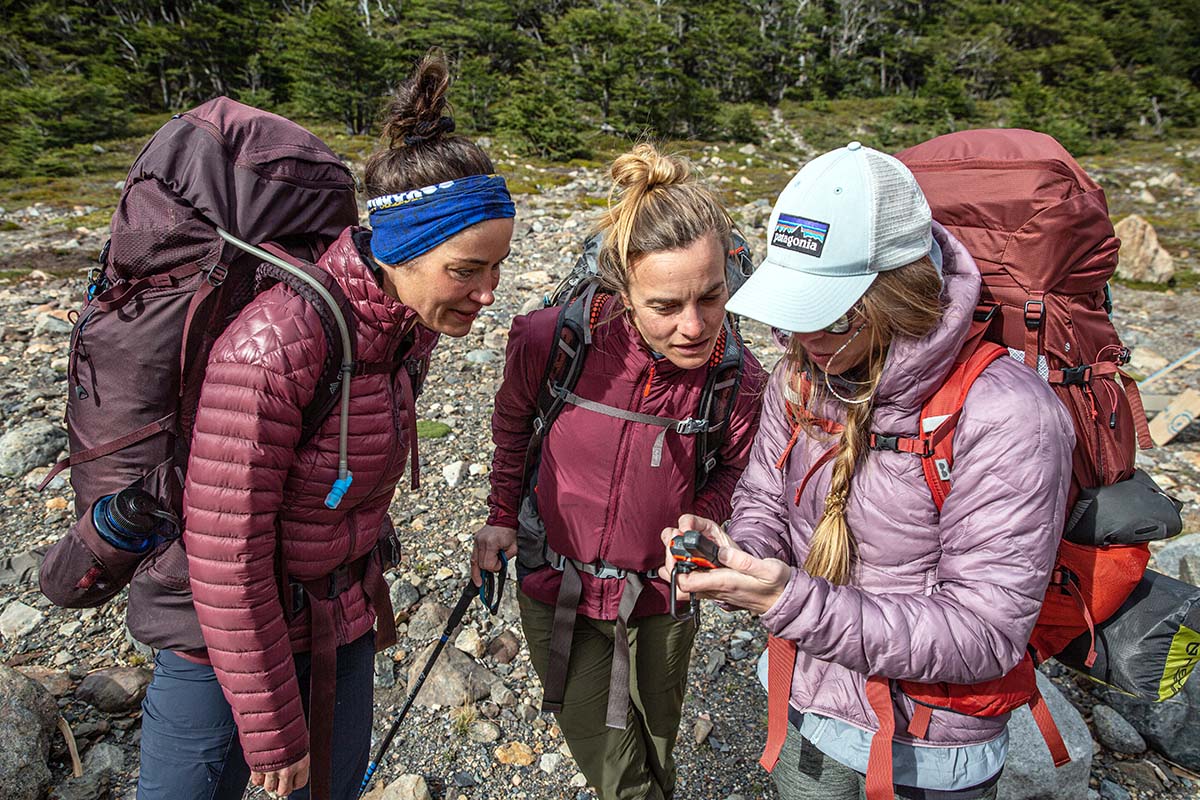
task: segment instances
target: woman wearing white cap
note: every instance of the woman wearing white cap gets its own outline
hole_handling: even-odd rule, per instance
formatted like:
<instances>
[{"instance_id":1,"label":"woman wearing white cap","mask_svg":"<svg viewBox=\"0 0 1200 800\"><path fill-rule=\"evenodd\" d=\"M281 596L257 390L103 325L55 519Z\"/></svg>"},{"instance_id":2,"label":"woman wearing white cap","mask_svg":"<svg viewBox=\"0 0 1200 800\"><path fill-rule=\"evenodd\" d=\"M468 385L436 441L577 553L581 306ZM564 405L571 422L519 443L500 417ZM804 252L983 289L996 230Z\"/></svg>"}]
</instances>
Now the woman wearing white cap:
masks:
<instances>
[{"instance_id":1,"label":"woman wearing white cap","mask_svg":"<svg viewBox=\"0 0 1200 800\"><path fill-rule=\"evenodd\" d=\"M697 528L721 544L723 568L680 576L679 588L756 612L771 635L771 728L764 760L783 798L851 798L888 796L963 799L992 797L1007 753L1006 714L986 717L918 707L890 682L977 684L1005 676L1021 661L1045 591L1062 526L1074 433L1064 408L1035 373L1010 357L993 361L973 383L954 431L953 488L938 511L918 457L887 448L887 443L917 436L922 405L944 382L966 340L980 291L980 272L966 250L936 222L913 175L898 160L854 142L809 162L783 191L772 212L767 260L727 305L729 310L790 332L788 352L772 376L750 462L736 491L728 534L713 522L688 515L662 534L666 542L681 529ZM874 766L888 749L876 708L894 719L890 780Z\"/></svg>"}]
</instances>

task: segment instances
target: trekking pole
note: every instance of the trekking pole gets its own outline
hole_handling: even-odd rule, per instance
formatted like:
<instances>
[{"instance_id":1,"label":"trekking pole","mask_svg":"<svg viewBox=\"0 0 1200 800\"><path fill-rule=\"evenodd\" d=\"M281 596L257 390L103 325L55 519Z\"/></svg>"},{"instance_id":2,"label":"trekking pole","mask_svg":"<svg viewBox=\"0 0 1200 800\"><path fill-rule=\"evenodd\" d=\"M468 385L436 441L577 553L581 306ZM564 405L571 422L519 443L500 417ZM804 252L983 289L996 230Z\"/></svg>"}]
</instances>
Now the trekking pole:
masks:
<instances>
[{"instance_id":1,"label":"trekking pole","mask_svg":"<svg viewBox=\"0 0 1200 800\"><path fill-rule=\"evenodd\" d=\"M1171 372L1196 357L1200 355L1200 348L1198 348L1179 359L1138 382L1140 388Z\"/></svg>"},{"instance_id":2,"label":"trekking pole","mask_svg":"<svg viewBox=\"0 0 1200 800\"><path fill-rule=\"evenodd\" d=\"M477 596L491 614L497 613L503 592L504 579L507 557L500 552L501 567L498 573L481 571L482 583L477 588L469 577L457 603L450 615L441 636L388 732L379 745L375 758L369 763L357 796L361 798L382 761L387 750L454 629L460 624L471 603Z\"/></svg>"}]
</instances>

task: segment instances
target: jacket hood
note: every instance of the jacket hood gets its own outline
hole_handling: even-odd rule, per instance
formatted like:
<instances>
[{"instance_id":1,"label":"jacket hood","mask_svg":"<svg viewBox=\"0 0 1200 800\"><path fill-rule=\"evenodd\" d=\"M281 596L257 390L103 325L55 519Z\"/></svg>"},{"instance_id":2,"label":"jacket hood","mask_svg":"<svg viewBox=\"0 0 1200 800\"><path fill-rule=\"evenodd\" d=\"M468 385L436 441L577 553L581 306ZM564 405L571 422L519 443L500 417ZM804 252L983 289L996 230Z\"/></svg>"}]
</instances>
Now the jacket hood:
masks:
<instances>
[{"instance_id":1,"label":"jacket hood","mask_svg":"<svg viewBox=\"0 0 1200 800\"><path fill-rule=\"evenodd\" d=\"M939 224L933 222L933 234L943 253L943 299L945 306L943 318L933 331L921 339L898 337L891 344L877 392L872 428L879 432L889 434L910 432L923 404L942 384L949 373L966 338L980 294L981 277L977 266L965 247Z\"/></svg>"}]
</instances>

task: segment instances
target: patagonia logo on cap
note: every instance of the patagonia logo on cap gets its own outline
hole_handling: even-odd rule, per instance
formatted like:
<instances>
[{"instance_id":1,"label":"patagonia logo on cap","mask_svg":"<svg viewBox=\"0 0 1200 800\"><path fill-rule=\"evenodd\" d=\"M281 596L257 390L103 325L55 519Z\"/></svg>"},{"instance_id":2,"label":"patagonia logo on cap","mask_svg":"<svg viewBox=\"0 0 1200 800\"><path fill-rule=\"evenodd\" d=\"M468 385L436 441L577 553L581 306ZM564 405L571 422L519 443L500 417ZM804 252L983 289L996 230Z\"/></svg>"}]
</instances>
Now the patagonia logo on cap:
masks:
<instances>
[{"instance_id":1,"label":"patagonia logo on cap","mask_svg":"<svg viewBox=\"0 0 1200 800\"><path fill-rule=\"evenodd\" d=\"M801 217L780 213L770 244L796 252L807 254L820 258L829 228L830 224Z\"/></svg>"}]
</instances>

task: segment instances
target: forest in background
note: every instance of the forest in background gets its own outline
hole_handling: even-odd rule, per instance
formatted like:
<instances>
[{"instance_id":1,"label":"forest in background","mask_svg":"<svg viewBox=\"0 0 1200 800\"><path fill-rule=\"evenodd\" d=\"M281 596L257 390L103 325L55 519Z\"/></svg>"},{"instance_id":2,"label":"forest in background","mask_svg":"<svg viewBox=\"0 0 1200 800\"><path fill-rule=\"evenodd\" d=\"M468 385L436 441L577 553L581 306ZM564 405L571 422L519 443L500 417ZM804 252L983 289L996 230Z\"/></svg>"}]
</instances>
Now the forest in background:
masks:
<instances>
[{"instance_id":1,"label":"forest in background","mask_svg":"<svg viewBox=\"0 0 1200 800\"><path fill-rule=\"evenodd\" d=\"M556 160L588 155L591 134L754 142L771 109L821 110L838 101L870 98L878 144L886 146L893 125L911 140L984 123L1031 127L1052 133L1077 154L1100 151L1124 136L1162 137L1200 123L1200 0L513 0L133 0L5 2L0 20L0 178L71 173L78 164L54 151L136 134L139 116L176 112L222 94L308 122L337 126L349 134L371 134L387 90L433 45L450 55L457 77L450 97L461 129L507 138L519 151Z\"/></svg>"}]
</instances>

